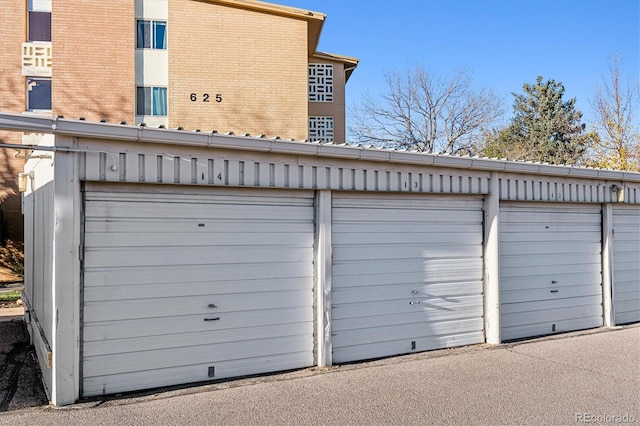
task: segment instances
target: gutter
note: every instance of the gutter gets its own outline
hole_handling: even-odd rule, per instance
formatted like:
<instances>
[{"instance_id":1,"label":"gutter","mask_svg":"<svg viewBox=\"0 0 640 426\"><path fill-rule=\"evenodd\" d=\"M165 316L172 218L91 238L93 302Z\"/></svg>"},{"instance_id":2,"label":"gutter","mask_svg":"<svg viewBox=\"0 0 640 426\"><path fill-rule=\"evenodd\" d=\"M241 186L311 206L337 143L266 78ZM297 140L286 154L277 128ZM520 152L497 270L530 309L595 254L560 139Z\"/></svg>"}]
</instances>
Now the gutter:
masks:
<instances>
[{"instance_id":1,"label":"gutter","mask_svg":"<svg viewBox=\"0 0 640 426\"><path fill-rule=\"evenodd\" d=\"M75 137L122 140L136 142L146 142L167 144L179 146L207 147L249 151L270 152L284 154L346 159L430 166L436 166L459 169L470 169L482 171L495 171L552 176L569 176L579 178L603 179L640 182L640 173L634 172L552 165L543 163L519 162L480 157L463 157L384 149L372 147L351 146L287 140L278 138L254 137L247 135L238 136L231 134L223 135L213 132L187 131L118 124L65 119L61 117L56 118L31 116L20 114L0 113L0 129L6 130L36 132ZM59 146L53 147L29 145L0 144L1 147L17 149L30 149L43 151L88 152L92 151Z\"/></svg>"}]
</instances>

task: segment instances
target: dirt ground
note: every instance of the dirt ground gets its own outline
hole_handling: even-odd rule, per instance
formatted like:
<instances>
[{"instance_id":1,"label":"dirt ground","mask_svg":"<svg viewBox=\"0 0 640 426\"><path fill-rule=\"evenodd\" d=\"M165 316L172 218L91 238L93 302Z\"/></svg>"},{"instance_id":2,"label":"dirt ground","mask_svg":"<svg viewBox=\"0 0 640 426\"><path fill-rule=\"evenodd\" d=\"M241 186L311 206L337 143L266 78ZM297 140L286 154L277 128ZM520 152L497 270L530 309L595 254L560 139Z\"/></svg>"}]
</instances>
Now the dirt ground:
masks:
<instances>
[{"instance_id":1,"label":"dirt ground","mask_svg":"<svg viewBox=\"0 0 640 426\"><path fill-rule=\"evenodd\" d=\"M9 321L0 322L0 412L47 405L48 401L42 383L40 372L36 361L34 348L29 343L29 336L24 323L21 319Z\"/></svg>"}]
</instances>

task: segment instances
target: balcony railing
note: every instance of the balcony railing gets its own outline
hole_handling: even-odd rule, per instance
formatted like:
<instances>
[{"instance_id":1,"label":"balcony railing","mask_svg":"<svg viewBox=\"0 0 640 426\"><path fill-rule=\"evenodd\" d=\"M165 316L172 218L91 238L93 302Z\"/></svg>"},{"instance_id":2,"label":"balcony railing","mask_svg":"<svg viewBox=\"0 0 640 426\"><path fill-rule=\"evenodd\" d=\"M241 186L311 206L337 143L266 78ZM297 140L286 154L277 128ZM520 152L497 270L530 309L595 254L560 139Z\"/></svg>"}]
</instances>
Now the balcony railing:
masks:
<instances>
[{"instance_id":1,"label":"balcony railing","mask_svg":"<svg viewBox=\"0 0 640 426\"><path fill-rule=\"evenodd\" d=\"M51 42L26 42L22 44L22 75L38 77L51 77L52 73L52 46Z\"/></svg>"}]
</instances>

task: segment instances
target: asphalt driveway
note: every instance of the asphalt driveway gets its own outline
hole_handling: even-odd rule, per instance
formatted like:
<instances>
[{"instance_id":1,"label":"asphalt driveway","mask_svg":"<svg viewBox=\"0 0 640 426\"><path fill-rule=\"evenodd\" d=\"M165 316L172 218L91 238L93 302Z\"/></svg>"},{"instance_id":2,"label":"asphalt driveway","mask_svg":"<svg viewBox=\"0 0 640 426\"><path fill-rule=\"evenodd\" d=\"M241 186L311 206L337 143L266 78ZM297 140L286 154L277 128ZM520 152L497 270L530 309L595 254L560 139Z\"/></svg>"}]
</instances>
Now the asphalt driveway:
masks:
<instances>
[{"instance_id":1,"label":"asphalt driveway","mask_svg":"<svg viewBox=\"0 0 640 426\"><path fill-rule=\"evenodd\" d=\"M599 329L492 347L483 345L429 352L325 369L311 369L263 377L245 379L185 389L81 403L62 409L47 407L23 409L0 413L0 425L171 425L192 424L215 425L289 425L520 424L609 424L640 423L640 324L614 329Z\"/></svg>"}]
</instances>

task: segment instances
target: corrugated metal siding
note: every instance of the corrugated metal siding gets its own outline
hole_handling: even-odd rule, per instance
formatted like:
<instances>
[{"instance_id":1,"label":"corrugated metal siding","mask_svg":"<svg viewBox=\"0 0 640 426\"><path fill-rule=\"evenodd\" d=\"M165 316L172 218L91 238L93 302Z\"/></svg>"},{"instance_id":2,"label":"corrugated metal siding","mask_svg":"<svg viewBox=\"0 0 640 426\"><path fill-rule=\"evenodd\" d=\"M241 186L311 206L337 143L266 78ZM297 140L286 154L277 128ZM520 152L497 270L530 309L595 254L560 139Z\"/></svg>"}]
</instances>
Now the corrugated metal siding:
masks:
<instances>
[{"instance_id":1,"label":"corrugated metal siding","mask_svg":"<svg viewBox=\"0 0 640 426\"><path fill-rule=\"evenodd\" d=\"M613 206L613 219L614 239L613 248L614 252L613 257L614 262L613 267L614 275L613 298L616 325L640 321L640 208L633 206Z\"/></svg>"},{"instance_id":2,"label":"corrugated metal siding","mask_svg":"<svg viewBox=\"0 0 640 426\"><path fill-rule=\"evenodd\" d=\"M25 231L24 239L25 255L25 292L32 311L32 335L46 387L50 391L52 384L51 369L46 367L46 347L51 344L53 336L54 306L52 290L53 276L54 207L54 201L53 182L49 182L29 193L24 197L24 209ZM44 335L45 342L40 334L40 330ZM39 323L39 327L35 322L36 318Z\"/></svg>"},{"instance_id":3,"label":"corrugated metal siding","mask_svg":"<svg viewBox=\"0 0 640 426\"><path fill-rule=\"evenodd\" d=\"M446 167L446 161L441 165L428 165L346 159L340 158L340 148L336 148L336 158L328 158L209 148L187 147L174 147L169 154L167 147L150 143L137 145L132 152L131 144L111 142L103 146L97 140L85 145L88 150L104 149L104 152L86 152L80 155L80 179L86 181L179 184L190 185L343 190L389 192L443 193L451 194L488 194L489 171ZM611 190L612 181L571 176L554 176L509 172L501 172L496 175L499 180L500 200L587 203L617 202L618 195ZM614 182L623 188L624 203L640 203L640 185L629 182ZM406 153L407 158L417 155Z\"/></svg>"},{"instance_id":4,"label":"corrugated metal siding","mask_svg":"<svg viewBox=\"0 0 640 426\"><path fill-rule=\"evenodd\" d=\"M457 197L446 198L335 193L333 201L332 331L334 362L344 362L475 343L483 342L482 259L482 199L475 197L464 199Z\"/></svg>"},{"instance_id":5,"label":"corrugated metal siding","mask_svg":"<svg viewBox=\"0 0 640 426\"><path fill-rule=\"evenodd\" d=\"M531 204L506 204L500 208L500 274L501 296L501 336L503 340L522 338L601 326L603 322L602 301L601 252L601 211L599 206Z\"/></svg>"},{"instance_id":6,"label":"corrugated metal siding","mask_svg":"<svg viewBox=\"0 0 640 426\"><path fill-rule=\"evenodd\" d=\"M162 152L140 152L84 153L81 157L80 179L88 181L132 182L218 186L236 186L278 188L350 190L365 191L472 194L482 194L488 192L488 179L489 173L439 168L429 168L406 165L362 162L334 159L328 161L314 158L304 159L294 156L219 150L215 152L191 149L183 154L170 154Z\"/></svg>"},{"instance_id":7,"label":"corrugated metal siding","mask_svg":"<svg viewBox=\"0 0 640 426\"><path fill-rule=\"evenodd\" d=\"M241 191L209 190L207 194L86 192L83 337L82 353L83 395L88 396L303 367L313 365L313 194L309 192L275 191ZM209 376L209 367L214 367L214 376Z\"/></svg>"}]
</instances>

